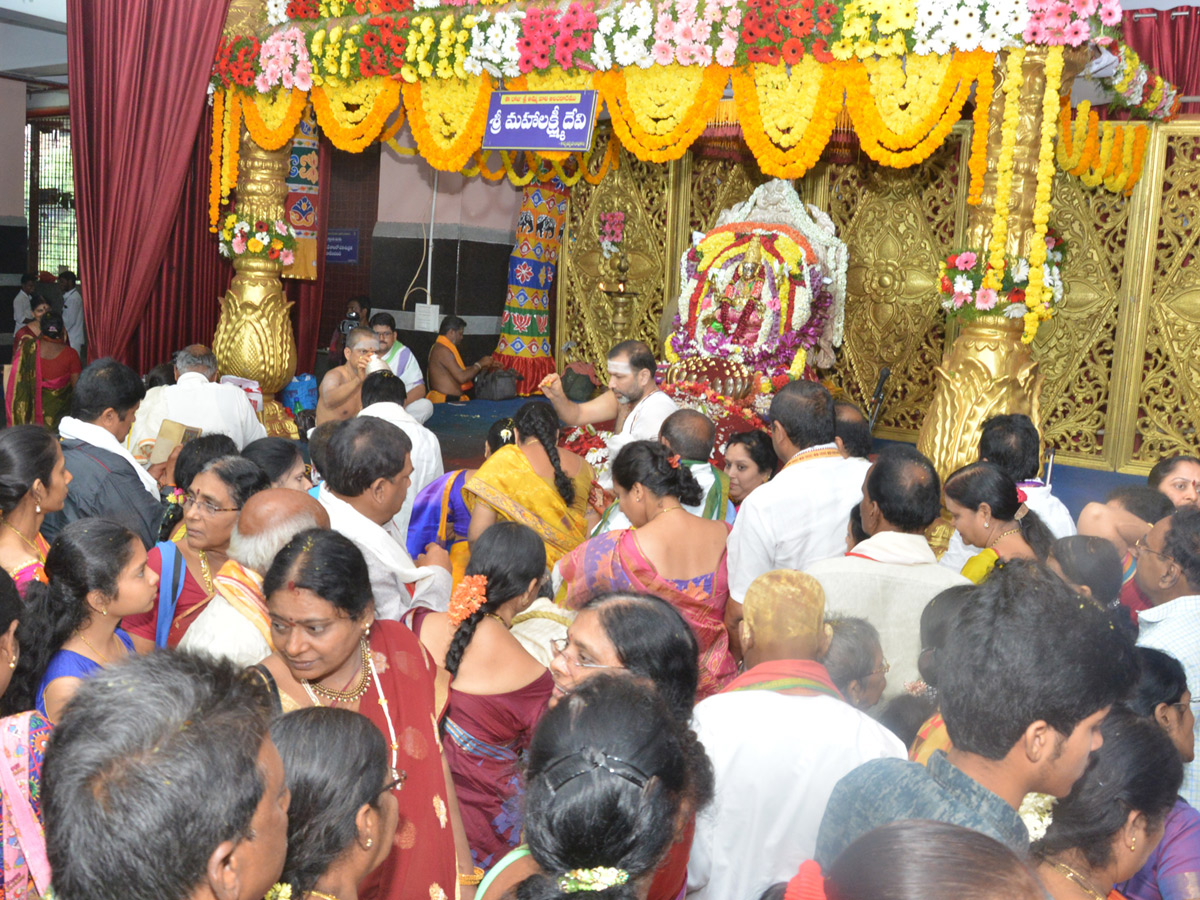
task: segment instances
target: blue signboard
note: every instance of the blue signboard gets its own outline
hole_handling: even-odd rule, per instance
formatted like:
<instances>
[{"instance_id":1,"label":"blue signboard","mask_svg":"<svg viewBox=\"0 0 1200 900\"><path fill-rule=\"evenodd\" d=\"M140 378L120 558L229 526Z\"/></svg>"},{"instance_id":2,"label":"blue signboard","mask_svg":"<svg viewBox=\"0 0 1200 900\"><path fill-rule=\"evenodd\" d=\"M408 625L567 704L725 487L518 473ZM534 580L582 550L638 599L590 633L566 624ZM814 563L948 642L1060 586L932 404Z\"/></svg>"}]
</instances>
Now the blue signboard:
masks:
<instances>
[{"instance_id":1,"label":"blue signboard","mask_svg":"<svg viewBox=\"0 0 1200 900\"><path fill-rule=\"evenodd\" d=\"M327 233L325 257L327 263L357 264L359 247L359 229L329 229Z\"/></svg>"},{"instance_id":2,"label":"blue signboard","mask_svg":"<svg viewBox=\"0 0 1200 900\"><path fill-rule=\"evenodd\" d=\"M491 94L487 124L482 145L483 150L579 151L590 150L596 116L597 92L593 90L552 92L518 91L498 91Z\"/></svg>"}]
</instances>

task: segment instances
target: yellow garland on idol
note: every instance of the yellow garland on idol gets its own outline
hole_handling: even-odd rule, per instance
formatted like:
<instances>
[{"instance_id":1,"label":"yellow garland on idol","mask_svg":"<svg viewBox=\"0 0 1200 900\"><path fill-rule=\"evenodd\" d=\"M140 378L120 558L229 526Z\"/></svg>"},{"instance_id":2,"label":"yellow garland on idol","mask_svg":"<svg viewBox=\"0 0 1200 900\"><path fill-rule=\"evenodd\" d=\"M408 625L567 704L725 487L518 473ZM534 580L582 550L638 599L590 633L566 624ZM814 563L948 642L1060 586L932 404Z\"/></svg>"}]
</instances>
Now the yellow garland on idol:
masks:
<instances>
[{"instance_id":1,"label":"yellow garland on idol","mask_svg":"<svg viewBox=\"0 0 1200 900\"><path fill-rule=\"evenodd\" d=\"M1063 47L1055 46L1049 49L1045 65L1045 85L1042 106L1036 194L1033 215L1034 234L1028 256L1029 272L1026 299L1027 312L1024 317L1023 343L1030 343L1036 335L1040 322L1051 318L1053 297L1047 298L1043 275L1043 267L1047 258L1046 238L1051 207L1051 192L1055 172L1054 139L1057 126L1057 112L1063 65Z\"/></svg>"},{"instance_id":2,"label":"yellow garland on idol","mask_svg":"<svg viewBox=\"0 0 1200 900\"><path fill-rule=\"evenodd\" d=\"M1004 85L1005 103L1002 124L1002 140L997 166L998 177L996 186L995 207L990 234L988 269L984 277L982 287L1000 290L1005 264L1009 212L1019 109L1019 94L1025 80L1022 71L1025 55L1024 48L1018 47L1009 51Z\"/></svg>"}]
</instances>

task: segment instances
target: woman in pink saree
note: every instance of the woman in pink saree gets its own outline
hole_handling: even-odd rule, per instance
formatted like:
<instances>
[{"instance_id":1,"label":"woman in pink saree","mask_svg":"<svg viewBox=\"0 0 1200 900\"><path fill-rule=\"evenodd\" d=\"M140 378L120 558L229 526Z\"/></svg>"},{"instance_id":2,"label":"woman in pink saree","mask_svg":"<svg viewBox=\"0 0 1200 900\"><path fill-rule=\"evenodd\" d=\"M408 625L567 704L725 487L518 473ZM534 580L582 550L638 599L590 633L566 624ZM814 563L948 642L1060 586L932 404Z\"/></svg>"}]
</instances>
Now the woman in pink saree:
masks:
<instances>
[{"instance_id":1,"label":"woman in pink saree","mask_svg":"<svg viewBox=\"0 0 1200 900\"><path fill-rule=\"evenodd\" d=\"M60 420L68 412L73 389L83 368L78 353L67 344L66 334L61 315L47 311L40 319L40 332L35 334L31 331L21 336L14 348L14 363L6 389L6 405L9 424L42 424L56 432Z\"/></svg>"},{"instance_id":2,"label":"woman in pink saree","mask_svg":"<svg viewBox=\"0 0 1200 900\"><path fill-rule=\"evenodd\" d=\"M723 618L729 595L726 562L726 544L730 526L722 521L711 521L688 513L682 506L698 502L701 489L685 465L658 442L642 441L630 443L619 452L612 466L614 486L621 510L635 527L602 534L585 542L559 561L555 569L556 602L577 610L596 594L611 591L634 591L653 594L669 602L687 621L695 633L699 647L700 674L697 701L718 692L736 675L736 663L731 654Z\"/></svg>"}]
</instances>

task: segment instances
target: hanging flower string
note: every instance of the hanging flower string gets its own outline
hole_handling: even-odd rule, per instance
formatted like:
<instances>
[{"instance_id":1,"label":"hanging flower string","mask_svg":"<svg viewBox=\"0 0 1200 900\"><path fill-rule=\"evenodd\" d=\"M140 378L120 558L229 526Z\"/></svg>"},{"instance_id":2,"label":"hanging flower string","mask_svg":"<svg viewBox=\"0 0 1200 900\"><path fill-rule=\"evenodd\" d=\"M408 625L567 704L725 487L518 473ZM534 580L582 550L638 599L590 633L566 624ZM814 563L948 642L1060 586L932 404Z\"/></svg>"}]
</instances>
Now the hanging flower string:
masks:
<instances>
[{"instance_id":1,"label":"hanging flower string","mask_svg":"<svg viewBox=\"0 0 1200 900\"><path fill-rule=\"evenodd\" d=\"M1047 320L1052 316L1051 305L1043 295L1046 289L1044 267L1047 257L1047 234L1051 205L1051 193L1055 170L1054 147L1060 86L1064 60L1061 45L1049 48L1045 64L1045 81L1040 128L1040 140L1034 210L1032 218L1034 231L1029 254L1029 283L1026 296L1027 311L1024 316L1025 327L1022 339L1026 344L1033 341L1041 321Z\"/></svg>"},{"instance_id":2,"label":"hanging flower string","mask_svg":"<svg viewBox=\"0 0 1200 900\"><path fill-rule=\"evenodd\" d=\"M488 579L485 575L469 575L464 577L454 589L451 596L448 608L449 620L456 628L472 615L478 611L487 600L486 592Z\"/></svg>"},{"instance_id":3,"label":"hanging flower string","mask_svg":"<svg viewBox=\"0 0 1200 900\"><path fill-rule=\"evenodd\" d=\"M1009 52L1004 87L1005 102L1002 123L1002 140L997 166L998 173L992 221L989 240L989 269L985 277L984 286L992 290L998 289L1004 271L1013 168L1019 112L1019 95L1024 82L1022 70L1025 55L1023 47Z\"/></svg>"},{"instance_id":4,"label":"hanging flower string","mask_svg":"<svg viewBox=\"0 0 1200 900\"><path fill-rule=\"evenodd\" d=\"M225 116L225 90L215 91L213 97L210 160L209 227L210 232L216 233L218 228L222 191L223 170L222 161L224 142Z\"/></svg>"}]
</instances>

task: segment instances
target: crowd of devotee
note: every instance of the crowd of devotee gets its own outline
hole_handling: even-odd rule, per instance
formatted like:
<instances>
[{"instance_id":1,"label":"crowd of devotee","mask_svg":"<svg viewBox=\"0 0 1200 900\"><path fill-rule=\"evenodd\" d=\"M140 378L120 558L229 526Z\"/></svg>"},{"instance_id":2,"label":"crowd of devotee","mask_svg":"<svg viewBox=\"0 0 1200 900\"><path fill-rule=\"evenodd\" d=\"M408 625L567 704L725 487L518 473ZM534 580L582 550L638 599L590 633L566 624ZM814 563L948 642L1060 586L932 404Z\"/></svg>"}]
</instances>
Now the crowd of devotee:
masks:
<instances>
[{"instance_id":1,"label":"crowd of devotee","mask_svg":"<svg viewBox=\"0 0 1200 900\"><path fill-rule=\"evenodd\" d=\"M207 346L189 346L150 382L113 358L73 365L66 404L49 394L36 421L0 429L0 838L4 898L53 894L57 900L554 900L1033 900L1200 899L1200 788L1191 687L1200 684L1200 459L1163 458L1144 483L1091 499L1076 518L1041 478L1043 438L1025 415L995 415L981 426L977 458L945 477L912 445L875 444L864 412L815 381L789 382L771 399L767 430L738 434L718 447L716 423L660 390L651 348L630 340L610 350L606 388L584 403L570 399L558 375L486 432L477 468L448 470L438 434L428 427L435 403L462 401L489 357L465 366L458 349L466 323L448 316L424 376L389 315L364 317L339 336L337 363L321 384L315 427L300 441L268 436L241 388L217 382L218 363ZM562 445L563 428L591 423L612 429L603 471ZM34 335L59 341L63 322L33 309ZM940 557L927 537L945 511L954 533ZM195 431L163 453L165 422Z\"/></svg>"}]
</instances>

